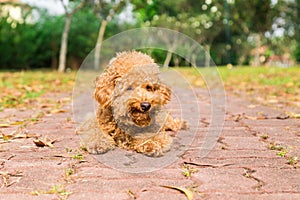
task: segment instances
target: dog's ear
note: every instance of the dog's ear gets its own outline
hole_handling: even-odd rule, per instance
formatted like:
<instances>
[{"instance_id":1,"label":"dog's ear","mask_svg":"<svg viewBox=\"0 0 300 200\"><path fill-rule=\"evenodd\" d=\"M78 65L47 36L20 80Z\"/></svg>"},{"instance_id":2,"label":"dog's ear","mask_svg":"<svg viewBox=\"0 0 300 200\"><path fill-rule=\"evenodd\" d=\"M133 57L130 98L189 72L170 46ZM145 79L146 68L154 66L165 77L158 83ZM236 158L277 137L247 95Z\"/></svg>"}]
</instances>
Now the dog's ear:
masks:
<instances>
[{"instance_id":1,"label":"dog's ear","mask_svg":"<svg viewBox=\"0 0 300 200\"><path fill-rule=\"evenodd\" d=\"M162 95L162 99L161 99L163 104L165 104L169 102L171 98L171 89L167 86L163 84L158 84L160 85L156 85L157 89L157 93L158 92Z\"/></svg>"},{"instance_id":2,"label":"dog's ear","mask_svg":"<svg viewBox=\"0 0 300 200\"><path fill-rule=\"evenodd\" d=\"M107 72L105 72L96 78L95 85L96 83L96 85L94 93L94 97L99 104L104 108L106 108L110 106L111 105L112 97L115 86L115 77L111 75Z\"/></svg>"}]
</instances>

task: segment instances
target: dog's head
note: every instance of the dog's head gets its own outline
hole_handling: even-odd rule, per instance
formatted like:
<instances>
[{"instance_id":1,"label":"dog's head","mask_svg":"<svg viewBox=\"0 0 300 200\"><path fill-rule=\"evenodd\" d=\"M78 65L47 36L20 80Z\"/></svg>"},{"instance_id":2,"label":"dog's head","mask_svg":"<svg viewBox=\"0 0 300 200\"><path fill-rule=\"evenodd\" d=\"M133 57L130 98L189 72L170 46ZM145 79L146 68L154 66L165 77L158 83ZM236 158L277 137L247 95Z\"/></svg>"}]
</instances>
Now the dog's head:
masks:
<instances>
[{"instance_id":1,"label":"dog's head","mask_svg":"<svg viewBox=\"0 0 300 200\"><path fill-rule=\"evenodd\" d=\"M107 108L111 107L113 94L115 87L119 80L130 71L137 66L152 64L154 64L154 60L149 56L140 52L135 51L123 52L116 54L118 55L111 60L107 69L101 75L96 78L95 85L94 98L99 104L102 108Z\"/></svg>"},{"instance_id":2,"label":"dog's head","mask_svg":"<svg viewBox=\"0 0 300 200\"><path fill-rule=\"evenodd\" d=\"M155 122L155 117L157 118L158 114L161 110L163 105L169 102L171 97L171 91L169 87L163 84L159 78L159 70L157 65L152 64L150 65L145 65L133 68L133 69L119 80L115 87L112 102L112 109L114 117L117 122L138 127L145 127L149 126Z\"/></svg>"}]
</instances>

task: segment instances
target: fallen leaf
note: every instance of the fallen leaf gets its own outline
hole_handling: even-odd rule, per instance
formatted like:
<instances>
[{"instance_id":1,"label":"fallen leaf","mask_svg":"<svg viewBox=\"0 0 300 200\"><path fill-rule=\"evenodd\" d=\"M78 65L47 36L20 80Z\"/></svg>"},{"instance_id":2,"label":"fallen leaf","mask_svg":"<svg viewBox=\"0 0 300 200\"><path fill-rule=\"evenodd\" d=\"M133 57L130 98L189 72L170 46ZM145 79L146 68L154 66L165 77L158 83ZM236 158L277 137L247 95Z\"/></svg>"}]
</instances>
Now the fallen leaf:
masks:
<instances>
[{"instance_id":1,"label":"fallen leaf","mask_svg":"<svg viewBox=\"0 0 300 200\"><path fill-rule=\"evenodd\" d=\"M2 138L4 140L21 139L24 138L28 138L37 137L37 135L33 133L29 133L27 129L22 128L18 128L18 129L8 134L4 134L3 132L0 132L0 138Z\"/></svg>"},{"instance_id":2,"label":"fallen leaf","mask_svg":"<svg viewBox=\"0 0 300 200\"><path fill-rule=\"evenodd\" d=\"M292 118L300 118L300 114L296 113L289 113L289 116Z\"/></svg>"},{"instance_id":3,"label":"fallen leaf","mask_svg":"<svg viewBox=\"0 0 300 200\"><path fill-rule=\"evenodd\" d=\"M17 121L10 123L10 125L19 125L24 123L24 121Z\"/></svg>"},{"instance_id":4,"label":"fallen leaf","mask_svg":"<svg viewBox=\"0 0 300 200\"><path fill-rule=\"evenodd\" d=\"M30 138L37 137L37 134L31 133L18 133L20 134L16 134L13 139Z\"/></svg>"},{"instance_id":5,"label":"fallen leaf","mask_svg":"<svg viewBox=\"0 0 300 200\"><path fill-rule=\"evenodd\" d=\"M288 88L295 86L294 85L294 83L293 82L289 82L284 85Z\"/></svg>"},{"instance_id":6,"label":"fallen leaf","mask_svg":"<svg viewBox=\"0 0 300 200\"><path fill-rule=\"evenodd\" d=\"M194 199L194 195L192 191L188 189L180 187L173 186L161 185L161 187L163 187L171 189L177 190L185 194L188 200L192 200Z\"/></svg>"},{"instance_id":7,"label":"fallen leaf","mask_svg":"<svg viewBox=\"0 0 300 200\"><path fill-rule=\"evenodd\" d=\"M253 120L257 120L257 117L249 116L245 115L245 118L248 119Z\"/></svg>"},{"instance_id":8,"label":"fallen leaf","mask_svg":"<svg viewBox=\"0 0 300 200\"><path fill-rule=\"evenodd\" d=\"M50 112L55 114L58 113L63 113L67 112L67 110L61 109L56 109L54 110L53 110Z\"/></svg>"},{"instance_id":9,"label":"fallen leaf","mask_svg":"<svg viewBox=\"0 0 300 200\"><path fill-rule=\"evenodd\" d=\"M24 123L24 121L14 121L16 122L12 122L8 124L4 123L5 124L0 124L0 127L4 128L9 127L15 125L19 125Z\"/></svg>"},{"instance_id":10,"label":"fallen leaf","mask_svg":"<svg viewBox=\"0 0 300 200\"><path fill-rule=\"evenodd\" d=\"M23 176L21 171L16 171L12 173L8 172L0 171L0 177L2 178L3 182L1 187L0 188L9 187L14 184L19 182L22 177Z\"/></svg>"},{"instance_id":11,"label":"fallen leaf","mask_svg":"<svg viewBox=\"0 0 300 200\"><path fill-rule=\"evenodd\" d=\"M200 87L205 85L204 81L200 79L196 79L195 81L194 79L193 85Z\"/></svg>"},{"instance_id":12,"label":"fallen leaf","mask_svg":"<svg viewBox=\"0 0 300 200\"><path fill-rule=\"evenodd\" d=\"M33 88L29 86L25 85L22 85L22 89L23 87L26 91L31 92L33 91Z\"/></svg>"},{"instance_id":13,"label":"fallen leaf","mask_svg":"<svg viewBox=\"0 0 300 200\"><path fill-rule=\"evenodd\" d=\"M44 108L48 108L53 106L53 104L43 104L39 107Z\"/></svg>"},{"instance_id":14,"label":"fallen leaf","mask_svg":"<svg viewBox=\"0 0 300 200\"><path fill-rule=\"evenodd\" d=\"M7 160L9 160L15 157L17 155L14 154L9 155L6 159Z\"/></svg>"},{"instance_id":15,"label":"fallen leaf","mask_svg":"<svg viewBox=\"0 0 300 200\"><path fill-rule=\"evenodd\" d=\"M62 103L71 101L72 100L68 97L64 98L62 98L58 100L57 99L57 103Z\"/></svg>"},{"instance_id":16,"label":"fallen leaf","mask_svg":"<svg viewBox=\"0 0 300 200\"><path fill-rule=\"evenodd\" d=\"M276 99L271 99L267 101L270 103L276 103L280 102Z\"/></svg>"},{"instance_id":17,"label":"fallen leaf","mask_svg":"<svg viewBox=\"0 0 300 200\"><path fill-rule=\"evenodd\" d=\"M269 118L265 115L260 115L256 117L257 116L251 116L245 115L246 120L247 119L254 120L262 120L267 119Z\"/></svg>"},{"instance_id":18,"label":"fallen leaf","mask_svg":"<svg viewBox=\"0 0 300 200\"><path fill-rule=\"evenodd\" d=\"M238 122L243 118L244 114L238 114L233 116L233 121Z\"/></svg>"},{"instance_id":19,"label":"fallen leaf","mask_svg":"<svg viewBox=\"0 0 300 200\"><path fill-rule=\"evenodd\" d=\"M262 120L267 119L269 118L265 115L259 115L257 118L257 120Z\"/></svg>"},{"instance_id":20,"label":"fallen leaf","mask_svg":"<svg viewBox=\"0 0 300 200\"><path fill-rule=\"evenodd\" d=\"M133 192L129 189L128 191L127 189L127 193L132 199L136 199L136 197L134 193L135 192Z\"/></svg>"},{"instance_id":21,"label":"fallen leaf","mask_svg":"<svg viewBox=\"0 0 300 200\"><path fill-rule=\"evenodd\" d=\"M43 194L41 192L36 190L37 191L31 191L30 194L36 196L41 195L39 194Z\"/></svg>"},{"instance_id":22,"label":"fallen leaf","mask_svg":"<svg viewBox=\"0 0 300 200\"><path fill-rule=\"evenodd\" d=\"M252 104L247 106L249 108L255 108L257 106Z\"/></svg>"},{"instance_id":23,"label":"fallen leaf","mask_svg":"<svg viewBox=\"0 0 300 200\"><path fill-rule=\"evenodd\" d=\"M11 139L12 137L13 136L2 133L1 138L5 141L7 141Z\"/></svg>"},{"instance_id":24,"label":"fallen leaf","mask_svg":"<svg viewBox=\"0 0 300 200\"><path fill-rule=\"evenodd\" d=\"M9 124L0 124L0 127L4 128L12 126Z\"/></svg>"},{"instance_id":25,"label":"fallen leaf","mask_svg":"<svg viewBox=\"0 0 300 200\"><path fill-rule=\"evenodd\" d=\"M284 113L279 114L277 117L276 115L276 119L282 119L280 120L288 119L290 116Z\"/></svg>"},{"instance_id":26,"label":"fallen leaf","mask_svg":"<svg viewBox=\"0 0 300 200\"><path fill-rule=\"evenodd\" d=\"M51 157L64 158L72 158L72 156L66 153L67 154L57 154L51 155Z\"/></svg>"},{"instance_id":27,"label":"fallen leaf","mask_svg":"<svg viewBox=\"0 0 300 200\"><path fill-rule=\"evenodd\" d=\"M38 138L33 140L34 144L38 147L43 147L47 146L51 148L54 148L53 143L57 140L53 140L46 138Z\"/></svg>"}]
</instances>

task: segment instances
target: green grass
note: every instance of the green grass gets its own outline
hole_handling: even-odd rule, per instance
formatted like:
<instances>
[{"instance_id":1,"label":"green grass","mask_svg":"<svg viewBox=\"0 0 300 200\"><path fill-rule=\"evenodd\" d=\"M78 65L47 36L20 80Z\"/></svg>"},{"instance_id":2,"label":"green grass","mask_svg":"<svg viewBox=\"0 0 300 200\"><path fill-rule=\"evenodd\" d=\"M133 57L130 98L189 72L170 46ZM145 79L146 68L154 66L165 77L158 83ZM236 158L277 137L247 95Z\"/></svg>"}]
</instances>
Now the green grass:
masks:
<instances>
[{"instance_id":1,"label":"green grass","mask_svg":"<svg viewBox=\"0 0 300 200\"><path fill-rule=\"evenodd\" d=\"M268 104L272 102L276 102L288 105L296 105L300 100L300 67L283 68L273 67L240 67L238 68L234 68L230 70L226 68L218 68L225 83L226 90L230 92L231 91L236 93L239 91L246 93L251 97L258 100L263 103Z\"/></svg>"},{"instance_id":2,"label":"green grass","mask_svg":"<svg viewBox=\"0 0 300 200\"><path fill-rule=\"evenodd\" d=\"M273 67L233 67L231 70L226 67L218 67L219 73L224 83L225 88L227 92L237 94L246 94L254 99L259 99L260 102L268 104L270 102L279 102L285 104L291 105L295 105L295 103L300 102L300 66L296 67L285 68ZM205 83L202 79L198 72L197 72L192 68L175 68L189 79L191 83L197 86L205 86ZM207 69L203 68L199 68L200 73L206 73Z\"/></svg>"},{"instance_id":3,"label":"green grass","mask_svg":"<svg viewBox=\"0 0 300 200\"><path fill-rule=\"evenodd\" d=\"M281 86L283 86L289 83L293 83L294 85L299 87L300 85L299 79L300 71L300 67L283 68L273 67L236 67L230 70L225 67L219 67L218 69L221 74L221 75L225 82L230 82L230 79L234 78L237 80L235 81L244 82L249 82L256 83L260 85Z\"/></svg>"},{"instance_id":4,"label":"green grass","mask_svg":"<svg viewBox=\"0 0 300 200\"><path fill-rule=\"evenodd\" d=\"M75 72L62 74L55 71L44 70L36 71L32 71L10 72L0 72L0 77L1 81L0 84L0 88L22 88L29 91L34 90L46 89L55 90L55 89L54 85L59 87L59 89L61 89L67 84L74 80L75 74ZM34 88L29 88L32 87Z\"/></svg>"},{"instance_id":5,"label":"green grass","mask_svg":"<svg viewBox=\"0 0 300 200\"><path fill-rule=\"evenodd\" d=\"M244 82L247 83L254 83L260 85L280 86L284 86L287 84L294 84L293 86L299 87L300 85L299 76L300 78L300 66L298 67L283 68L275 67L262 67L264 66L258 67L241 66L239 67L233 67L231 70L226 67L217 67L218 70L225 84L240 83ZM176 67L175 69L179 71L188 76L197 76L200 74L191 67ZM207 71L207 68L198 68L201 73Z\"/></svg>"},{"instance_id":6,"label":"green grass","mask_svg":"<svg viewBox=\"0 0 300 200\"><path fill-rule=\"evenodd\" d=\"M10 72L0 72L0 88L1 92L0 97L0 109L3 110L4 108L15 107L25 107L31 105L32 101L37 99L46 93L51 92L61 92L72 91L72 89L74 84L75 72L70 73L62 74L55 71L43 70L38 71L32 71Z\"/></svg>"},{"instance_id":7,"label":"green grass","mask_svg":"<svg viewBox=\"0 0 300 200\"><path fill-rule=\"evenodd\" d=\"M281 86L289 83L293 83L298 87L300 84L299 80L300 70L300 66L298 67L285 68L271 67L235 67L231 69L224 67L217 67L220 74L225 83L230 84L228 83L243 82L249 82L256 83L260 85L264 85ZM175 69L188 75L194 76L199 74L192 68L188 67L177 67ZM207 71L207 68L198 68L201 73Z\"/></svg>"}]
</instances>

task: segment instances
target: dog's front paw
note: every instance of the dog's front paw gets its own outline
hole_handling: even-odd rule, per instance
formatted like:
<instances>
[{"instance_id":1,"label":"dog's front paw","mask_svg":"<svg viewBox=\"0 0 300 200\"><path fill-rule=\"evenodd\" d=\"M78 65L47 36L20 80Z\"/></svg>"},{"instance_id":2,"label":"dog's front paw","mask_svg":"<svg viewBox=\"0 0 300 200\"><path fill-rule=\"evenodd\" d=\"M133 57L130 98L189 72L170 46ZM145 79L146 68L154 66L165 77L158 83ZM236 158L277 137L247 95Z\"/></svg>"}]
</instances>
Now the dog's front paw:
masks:
<instances>
[{"instance_id":1,"label":"dog's front paw","mask_svg":"<svg viewBox=\"0 0 300 200\"><path fill-rule=\"evenodd\" d=\"M113 139L108 135L106 134L99 128L98 123L95 117L92 117L84 122L76 131L82 138L82 145L83 149L86 149L89 153L94 154L102 154L114 148L115 147L115 143Z\"/></svg>"},{"instance_id":2,"label":"dog's front paw","mask_svg":"<svg viewBox=\"0 0 300 200\"><path fill-rule=\"evenodd\" d=\"M114 145L107 143L104 141L100 141L96 142L91 142L87 144L84 145L84 146L89 153L92 154L101 154L105 153L110 150L114 148Z\"/></svg>"},{"instance_id":3,"label":"dog's front paw","mask_svg":"<svg viewBox=\"0 0 300 200\"><path fill-rule=\"evenodd\" d=\"M166 131L172 131L176 132L180 130L185 130L189 129L189 126L187 121L179 119L174 119L169 115L163 129Z\"/></svg>"},{"instance_id":4,"label":"dog's front paw","mask_svg":"<svg viewBox=\"0 0 300 200\"><path fill-rule=\"evenodd\" d=\"M140 153L142 153L148 156L150 156L157 157L162 155L164 151L164 150L161 145L156 142L155 142L151 140L147 141L137 146L135 150Z\"/></svg>"},{"instance_id":5,"label":"dog's front paw","mask_svg":"<svg viewBox=\"0 0 300 200\"><path fill-rule=\"evenodd\" d=\"M187 121L183 120L179 122L180 124L180 130L188 130L189 129L189 125Z\"/></svg>"},{"instance_id":6,"label":"dog's front paw","mask_svg":"<svg viewBox=\"0 0 300 200\"><path fill-rule=\"evenodd\" d=\"M166 152L170 150L172 139L168 134L160 134L148 139L139 139L135 141L134 150L140 153L142 153L148 156L157 157L161 156Z\"/></svg>"}]
</instances>

